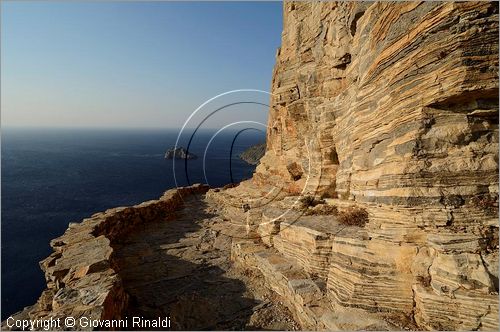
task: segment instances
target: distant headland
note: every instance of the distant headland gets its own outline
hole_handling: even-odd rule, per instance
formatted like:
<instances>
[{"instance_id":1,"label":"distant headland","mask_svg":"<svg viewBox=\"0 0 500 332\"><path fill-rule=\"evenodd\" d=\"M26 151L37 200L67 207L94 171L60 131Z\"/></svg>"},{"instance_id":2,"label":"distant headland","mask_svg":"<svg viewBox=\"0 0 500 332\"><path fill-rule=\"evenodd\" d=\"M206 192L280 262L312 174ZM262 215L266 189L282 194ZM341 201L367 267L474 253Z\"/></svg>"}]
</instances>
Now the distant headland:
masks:
<instances>
[{"instance_id":1,"label":"distant headland","mask_svg":"<svg viewBox=\"0 0 500 332\"><path fill-rule=\"evenodd\" d=\"M252 165L256 165L260 163L260 159L264 156L266 148L266 144L265 142L250 147L239 155L239 158Z\"/></svg>"},{"instance_id":2,"label":"distant headland","mask_svg":"<svg viewBox=\"0 0 500 332\"><path fill-rule=\"evenodd\" d=\"M164 158L167 159L197 159L196 155L192 153L190 153L182 147L177 147L179 148L172 148L168 150L165 154Z\"/></svg>"}]
</instances>

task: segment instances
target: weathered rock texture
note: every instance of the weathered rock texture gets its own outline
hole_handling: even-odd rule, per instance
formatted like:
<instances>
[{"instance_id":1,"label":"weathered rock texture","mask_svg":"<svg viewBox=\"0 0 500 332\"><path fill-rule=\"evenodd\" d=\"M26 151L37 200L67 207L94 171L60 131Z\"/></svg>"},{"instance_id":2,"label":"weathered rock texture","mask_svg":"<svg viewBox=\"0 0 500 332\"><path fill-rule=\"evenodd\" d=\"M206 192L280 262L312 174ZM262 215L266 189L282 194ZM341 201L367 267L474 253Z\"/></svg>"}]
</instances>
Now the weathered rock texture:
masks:
<instances>
[{"instance_id":1,"label":"weathered rock texture","mask_svg":"<svg viewBox=\"0 0 500 332\"><path fill-rule=\"evenodd\" d=\"M420 328L455 329L498 329L498 2L381 2L371 3L349 2L298 2L284 4L284 27L273 78L267 149L254 177L254 183L272 185L290 193L307 193L349 201L368 210L370 220L364 228L328 236L291 228L274 236L281 239L283 254L296 256L305 268L325 279L329 298L336 303L372 311L398 312L413 319Z\"/></svg>"},{"instance_id":2,"label":"weathered rock texture","mask_svg":"<svg viewBox=\"0 0 500 332\"><path fill-rule=\"evenodd\" d=\"M87 315L96 318L121 318L131 296L136 300L135 312L161 316L169 311L179 319L179 328L223 328L242 313L221 311L227 295L215 291L228 281L213 267L227 267L226 257L217 253L230 247L230 258L246 273L233 275L256 293L273 294L257 306L284 304L295 318L277 328L296 328L297 321L303 329L383 330L388 329L499 330L498 254L498 3L489 2L338 2L299 2L284 4L284 30L273 78L267 149L253 178L237 186L209 191L206 199L178 217L179 229L160 222L179 206L183 193L207 190L203 187L168 191L162 199L127 208L112 209L70 227L64 236L51 242L56 252L41 263L49 285L35 306L25 311L31 318ZM214 310L204 317L192 316L198 310L190 296L173 306L165 299L178 294L179 288L195 292L197 288ZM301 206L303 195L322 196L325 200L313 207ZM191 211L205 205L212 207L203 212L216 214L197 221L199 214ZM361 223L349 222L356 210L369 217ZM226 300L236 308L246 308L248 301ZM247 323L246 327L274 328L270 325ZM175 266L179 259L190 263L179 270ZM194 285L187 278L191 273L197 279ZM167 287L170 277L175 288ZM142 274L147 287L140 284ZM239 286L229 291L240 292ZM195 317L202 323L190 322Z\"/></svg>"},{"instance_id":3,"label":"weathered rock texture","mask_svg":"<svg viewBox=\"0 0 500 332\"><path fill-rule=\"evenodd\" d=\"M148 201L135 206L115 208L94 215L78 224L72 224L62 236L50 242L55 252L40 263L48 284L37 303L12 316L15 320L60 320L59 328L65 330L95 330L110 329L151 330L151 326L133 326L131 317L141 317L151 321L169 318L171 330L240 330L244 329L285 330L297 330L300 326L296 323L288 309L282 304L279 295L263 286L263 276L256 271L237 268L231 262L232 237L224 232L229 228L219 210L221 206L205 199L203 194L209 189L204 184L169 190L158 200ZM76 326L67 326L64 322L67 317L75 318ZM2 329L9 330L8 320L2 323ZM44 330L44 324L35 325L35 330ZM113 320L118 323L123 325L109 325ZM89 321L98 322L88 326Z\"/></svg>"},{"instance_id":4,"label":"weathered rock texture","mask_svg":"<svg viewBox=\"0 0 500 332\"><path fill-rule=\"evenodd\" d=\"M129 295L125 292L122 281L122 277L117 272L117 263L113 248L126 239L128 235L142 225L173 217L175 211L182 206L184 196L207 191L208 187L201 185L190 187L168 190L159 200L148 201L135 206L110 209L102 213L97 213L77 224L71 224L64 235L51 241L51 245L54 251L49 257L39 263L44 272L47 283L47 287L42 293L37 303L16 315L23 319L64 319L69 316L74 317L77 323L74 329L82 329L78 324L80 317L85 317L90 320L100 320L123 319L128 308Z\"/></svg>"}]
</instances>

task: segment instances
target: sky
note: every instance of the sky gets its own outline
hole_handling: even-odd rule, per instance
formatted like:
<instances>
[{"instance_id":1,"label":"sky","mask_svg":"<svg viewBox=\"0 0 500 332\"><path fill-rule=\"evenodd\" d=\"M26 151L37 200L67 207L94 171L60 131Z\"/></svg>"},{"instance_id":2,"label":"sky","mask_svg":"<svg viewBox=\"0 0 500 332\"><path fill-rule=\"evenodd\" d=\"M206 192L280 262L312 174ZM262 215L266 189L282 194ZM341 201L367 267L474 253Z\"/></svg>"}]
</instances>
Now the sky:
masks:
<instances>
[{"instance_id":1,"label":"sky","mask_svg":"<svg viewBox=\"0 0 500 332\"><path fill-rule=\"evenodd\" d=\"M1 1L1 126L66 127L146 127L177 128L183 125L190 114L208 99L227 91L238 89L255 89L269 91L276 52L280 44L282 25L282 2L53 2ZM239 92L222 96L204 106L201 111L208 113L227 104L233 104L208 121L212 127L219 127L228 122L242 120L266 122L268 109L269 94L257 92ZM235 104L245 100L246 104ZM252 100L261 104L250 104Z\"/></svg>"}]
</instances>

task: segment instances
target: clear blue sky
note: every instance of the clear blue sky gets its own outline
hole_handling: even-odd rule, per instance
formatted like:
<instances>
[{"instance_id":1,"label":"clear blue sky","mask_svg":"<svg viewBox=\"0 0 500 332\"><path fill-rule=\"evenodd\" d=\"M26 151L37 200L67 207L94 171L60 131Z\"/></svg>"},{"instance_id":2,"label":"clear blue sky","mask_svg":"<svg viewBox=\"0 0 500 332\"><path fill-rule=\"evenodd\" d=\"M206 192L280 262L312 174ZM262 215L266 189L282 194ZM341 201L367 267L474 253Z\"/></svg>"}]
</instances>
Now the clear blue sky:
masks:
<instances>
[{"instance_id":1,"label":"clear blue sky","mask_svg":"<svg viewBox=\"0 0 500 332\"><path fill-rule=\"evenodd\" d=\"M243 88L269 90L276 51L280 44L282 24L282 2L187 2L183 3L171 2L9 2L1 1L1 114L3 126L72 126L95 127L179 127L193 110L206 100L225 91ZM260 110L259 120L266 121L267 115Z\"/></svg>"}]
</instances>

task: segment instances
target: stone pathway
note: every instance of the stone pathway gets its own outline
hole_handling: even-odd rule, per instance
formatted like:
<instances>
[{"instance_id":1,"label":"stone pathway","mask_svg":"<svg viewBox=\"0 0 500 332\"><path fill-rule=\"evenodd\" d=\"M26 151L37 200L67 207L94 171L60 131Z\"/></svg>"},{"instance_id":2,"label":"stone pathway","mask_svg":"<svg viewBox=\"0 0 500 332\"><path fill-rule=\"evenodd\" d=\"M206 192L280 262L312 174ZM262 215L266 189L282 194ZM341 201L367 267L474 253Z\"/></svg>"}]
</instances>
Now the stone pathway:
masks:
<instances>
[{"instance_id":1,"label":"stone pathway","mask_svg":"<svg viewBox=\"0 0 500 332\"><path fill-rule=\"evenodd\" d=\"M263 277L256 272L242 269L233 265L230 259L232 239L220 232L225 226L217 207L202 196L194 196L186 200L184 209L178 212L176 217L171 220L161 220L155 223L148 223L146 228L139 230L115 248L119 273L123 279L125 289L132 296L128 316L141 316L147 318L170 317L173 329L211 329L228 330L240 329L295 330L300 328L287 308L281 303L274 293L264 288Z\"/></svg>"}]
</instances>

